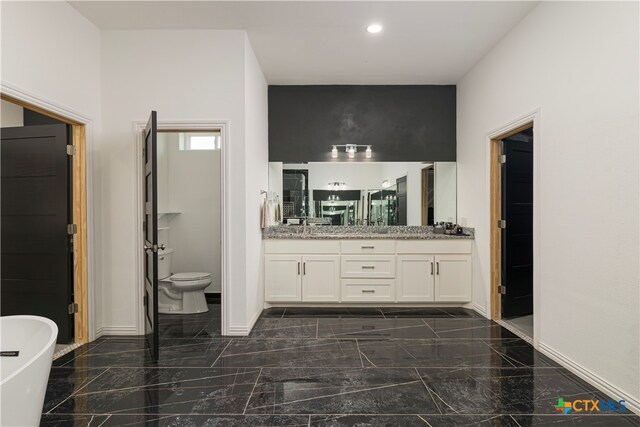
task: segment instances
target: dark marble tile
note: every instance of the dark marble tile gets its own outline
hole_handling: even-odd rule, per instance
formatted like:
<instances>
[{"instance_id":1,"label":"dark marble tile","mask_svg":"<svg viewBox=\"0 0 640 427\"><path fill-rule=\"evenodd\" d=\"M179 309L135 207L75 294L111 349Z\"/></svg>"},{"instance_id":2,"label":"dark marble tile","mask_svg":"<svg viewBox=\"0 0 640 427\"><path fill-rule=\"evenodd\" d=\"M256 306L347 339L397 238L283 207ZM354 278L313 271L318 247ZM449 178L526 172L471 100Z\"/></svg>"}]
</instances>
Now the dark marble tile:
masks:
<instances>
[{"instance_id":1,"label":"dark marble tile","mask_svg":"<svg viewBox=\"0 0 640 427\"><path fill-rule=\"evenodd\" d=\"M205 426L210 427L257 427L276 426L299 427L308 426L308 416L270 415L199 415L194 414L190 415L112 415L102 427L146 426L161 427Z\"/></svg>"},{"instance_id":2,"label":"dark marble tile","mask_svg":"<svg viewBox=\"0 0 640 427\"><path fill-rule=\"evenodd\" d=\"M188 369L170 368L111 368L57 407L51 413L134 414L224 414L242 414L244 410L259 373L259 369L248 369L192 368Z\"/></svg>"},{"instance_id":3,"label":"dark marble tile","mask_svg":"<svg viewBox=\"0 0 640 427\"><path fill-rule=\"evenodd\" d=\"M92 349L94 349L99 346L108 341L108 337L103 336L92 342L83 345L60 357L52 361L52 367L62 366L70 361Z\"/></svg>"},{"instance_id":4,"label":"dark marble tile","mask_svg":"<svg viewBox=\"0 0 640 427\"><path fill-rule=\"evenodd\" d=\"M40 427L98 427L103 426L105 422L109 417L108 415L79 415L67 414L61 415L43 414L40 423Z\"/></svg>"},{"instance_id":5,"label":"dark marble tile","mask_svg":"<svg viewBox=\"0 0 640 427\"><path fill-rule=\"evenodd\" d=\"M214 366L227 367L363 367L357 348L357 343L353 340L319 339L234 339L218 359Z\"/></svg>"},{"instance_id":6,"label":"dark marble tile","mask_svg":"<svg viewBox=\"0 0 640 427\"><path fill-rule=\"evenodd\" d=\"M473 318L465 319L446 318L442 319L426 319L423 321L430 326L439 338L462 338L493 339L518 338L517 336L501 326L494 322L486 319Z\"/></svg>"},{"instance_id":7,"label":"dark marble tile","mask_svg":"<svg viewBox=\"0 0 640 427\"><path fill-rule=\"evenodd\" d=\"M409 340L397 340L358 339L358 345L365 367L494 367L511 367L515 366L494 351L482 340L449 340L431 339L419 340L415 339Z\"/></svg>"},{"instance_id":8,"label":"dark marble tile","mask_svg":"<svg viewBox=\"0 0 640 427\"><path fill-rule=\"evenodd\" d=\"M330 319L319 319L318 330L318 337L343 338L414 338L419 339L432 338L436 337L432 329L420 319L397 319L351 318L337 319L334 318Z\"/></svg>"},{"instance_id":9,"label":"dark marble tile","mask_svg":"<svg viewBox=\"0 0 640 427\"><path fill-rule=\"evenodd\" d=\"M459 318L470 317L474 318L487 319L478 313L474 310L460 307L442 307L441 310L446 313L453 317Z\"/></svg>"},{"instance_id":10,"label":"dark marble tile","mask_svg":"<svg viewBox=\"0 0 640 427\"><path fill-rule=\"evenodd\" d=\"M451 415L423 415L420 417L428 423L428 426L439 427L473 427L477 426L484 427L520 427L518 423L509 415Z\"/></svg>"},{"instance_id":11,"label":"dark marble tile","mask_svg":"<svg viewBox=\"0 0 640 427\"><path fill-rule=\"evenodd\" d=\"M310 426L325 427L357 426L378 427L395 427L399 426L406 427L429 427L423 419L416 415L332 415L324 416L312 415L311 418Z\"/></svg>"},{"instance_id":12,"label":"dark marble tile","mask_svg":"<svg viewBox=\"0 0 640 427\"><path fill-rule=\"evenodd\" d=\"M279 319L273 318L260 318L254 326L248 338L316 338L318 319L296 318Z\"/></svg>"},{"instance_id":13,"label":"dark marble tile","mask_svg":"<svg viewBox=\"0 0 640 427\"><path fill-rule=\"evenodd\" d=\"M451 318L451 315L436 307L381 307L380 310L386 318Z\"/></svg>"},{"instance_id":14,"label":"dark marble tile","mask_svg":"<svg viewBox=\"0 0 640 427\"><path fill-rule=\"evenodd\" d=\"M159 339L171 339L194 338L212 322L220 322L216 320L207 319L205 320L196 320L192 321L184 320L180 322L175 322L160 324L158 325L159 335Z\"/></svg>"},{"instance_id":15,"label":"dark marble tile","mask_svg":"<svg viewBox=\"0 0 640 427\"><path fill-rule=\"evenodd\" d=\"M212 319L194 338L201 339L205 339L220 338L222 337L221 326L221 319Z\"/></svg>"},{"instance_id":16,"label":"dark marble tile","mask_svg":"<svg viewBox=\"0 0 640 427\"><path fill-rule=\"evenodd\" d=\"M283 317L301 317L320 318L327 317L336 318L371 317L384 318L379 308L371 307L317 307L310 308L304 307L296 308L287 307Z\"/></svg>"},{"instance_id":17,"label":"dark marble tile","mask_svg":"<svg viewBox=\"0 0 640 427\"><path fill-rule=\"evenodd\" d=\"M53 367L50 372L44 404L43 408L43 412L48 412L63 401L72 394L80 389L106 371L106 369L67 368L63 367Z\"/></svg>"},{"instance_id":18,"label":"dark marble tile","mask_svg":"<svg viewBox=\"0 0 640 427\"><path fill-rule=\"evenodd\" d=\"M640 417L636 416L614 415L593 415L534 415L514 415L513 418L517 421L519 426L527 427L564 426L576 426L599 427L613 427L636 426L640 426Z\"/></svg>"},{"instance_id":19,"label":"dark marble tile","mask_svg":"<svg viewBox=\"0 0 640 427\"><path fill-rule=\"evenodd\" d=\"M598 399L609 400L607 396L563 369L547 368L464 368L452 369L422 368L417 370L428 388L436 396L438 404L443 413L482 414L553 414L557 412L554 406L560 396L567 400L582 399Z\"/></svg>"},{"instance_id":20,"label":"dark marble tile","mask_svg":"<svg viewBox=\"0 0 640 427\"><path fill-rule=\"evenodd\" d=\"M247 408L246 414L397 414L439 413L431 397L414 370L393 368L387 369L335 369L291 368L264 368L259 378Z\"/></svg>"},{"instance_id":21,"label":"dark marble tile","mask_svg":"<svg viewBox=\"0 0 640 427\"><path fill-rule=\"evenodd\" d=\"M283 307L274 307L272 308L264 309L261 315L262 318L282 318L284 313L286 309Z\"/></svg>"},{"instance_id":22,"label":"dark marble tile","mask_svg":"<svg viewBox=\"0 0 640 427\"><path fill-rule=\"evenodd\" d=\"M68 367L112 367L116 366L135 367L155 366L168 367L208 367L212 365L228 343L228 340L175 339L161 340L159 344L160 348L160 358L158 362L152 361L145 339L136 339L122 338L105 340L101 345L67 361L63 366Z\"/></svg>"},{"instance_id":23,"label":"dark marble tile","mask_svg":"<svg viewBox=\"0 0 640 427\"><path fill-rule=\"evenodd\" d=\"M544 367L546 366L555 367L561 366L536 350L529 344L525 341L519 338L514 339L492 340L484 340L490 347L507 359L517 367Z\"/></svg>"}]
</instances>

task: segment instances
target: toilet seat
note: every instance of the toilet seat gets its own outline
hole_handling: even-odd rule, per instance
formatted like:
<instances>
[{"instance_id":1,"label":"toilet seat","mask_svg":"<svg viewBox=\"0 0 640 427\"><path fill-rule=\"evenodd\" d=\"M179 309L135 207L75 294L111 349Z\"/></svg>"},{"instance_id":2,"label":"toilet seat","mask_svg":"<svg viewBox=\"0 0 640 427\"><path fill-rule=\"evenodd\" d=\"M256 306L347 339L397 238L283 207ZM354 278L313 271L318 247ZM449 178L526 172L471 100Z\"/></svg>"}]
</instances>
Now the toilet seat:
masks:
<instances>
[{"instance_id":1,"label":"toilet seat","mask_svg":"<svg viewBox=\"0 0 640 427\"><path fill-rule=\"evenodd\" d=\"M198 272L185 272L181 273L177 273L172 275L169 279L172 281L189 281L206 279L211 277L210 273Z\"/></svg>"}]
</instances>

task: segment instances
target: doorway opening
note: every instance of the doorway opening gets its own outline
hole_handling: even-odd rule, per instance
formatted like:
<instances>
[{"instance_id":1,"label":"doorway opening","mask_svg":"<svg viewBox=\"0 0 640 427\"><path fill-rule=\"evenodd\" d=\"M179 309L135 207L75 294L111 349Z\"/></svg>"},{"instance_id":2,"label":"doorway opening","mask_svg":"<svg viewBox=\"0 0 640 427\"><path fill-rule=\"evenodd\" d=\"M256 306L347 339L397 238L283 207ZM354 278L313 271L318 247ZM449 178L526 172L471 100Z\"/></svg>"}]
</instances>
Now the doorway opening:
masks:
<instances>
[{"instance_id":1,"label":"doorway opening","mask_svg":"<svg viewBox=\"0 0 640 427\"><path fill-rule=\"evenodd\" d=\"M533 123L529 122L491 140L491 231L492 318L504 322L506 326L532 340L534 328L534 144Z\"/></svg>"},{"instance_id":2,"label":"doorway opening","mask_svg":"<svg viewBox=\"0 0 640 427\"><path fill-rule=\"evenodd\" d=\"M54 320L59 330L55 355L59 355L89 341L88 264L87 239L86 124L2 93L1 108L2 141L0 148L2 163L2 205L1 224L3 232L1 246L3 272L2 279L2 315L38 315Z\"/></svg>"},{"instance_id":3,"label":"doorway opening","mask_svg":"<svg viewBox=\"0 0 640 427\"><path fill-rule=\"evenodd\" d=\"M197 131L159 131L157 138L158 239L161 248L158 253L158 276L159 282L158 307L159 313L158 326L160 339L199 338L221 337L222 230L221 165L221 131L213 129Z\"/></svg>"}]
</instances>

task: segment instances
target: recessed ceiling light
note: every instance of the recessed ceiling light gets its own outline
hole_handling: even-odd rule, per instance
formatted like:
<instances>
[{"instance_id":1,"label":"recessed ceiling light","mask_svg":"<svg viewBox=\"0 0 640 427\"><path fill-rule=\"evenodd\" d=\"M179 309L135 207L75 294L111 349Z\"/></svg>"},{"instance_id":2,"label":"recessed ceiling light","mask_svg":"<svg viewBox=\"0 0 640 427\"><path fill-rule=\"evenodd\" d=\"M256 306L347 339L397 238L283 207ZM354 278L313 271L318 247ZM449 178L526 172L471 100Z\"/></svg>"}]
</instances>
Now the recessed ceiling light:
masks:
<instances>
[{"instance_id":1,"label":"recessed ceiling light","mask_svg":"<svg viewBox=\"0 0 640 427\"><path fill-rule=\"evenodd\" d=\"M367 31L370 33L374 33L372 34L378 33L382 31L382 26L379 24L372 24L367 27Z\"/></svg>"}]
</instances>

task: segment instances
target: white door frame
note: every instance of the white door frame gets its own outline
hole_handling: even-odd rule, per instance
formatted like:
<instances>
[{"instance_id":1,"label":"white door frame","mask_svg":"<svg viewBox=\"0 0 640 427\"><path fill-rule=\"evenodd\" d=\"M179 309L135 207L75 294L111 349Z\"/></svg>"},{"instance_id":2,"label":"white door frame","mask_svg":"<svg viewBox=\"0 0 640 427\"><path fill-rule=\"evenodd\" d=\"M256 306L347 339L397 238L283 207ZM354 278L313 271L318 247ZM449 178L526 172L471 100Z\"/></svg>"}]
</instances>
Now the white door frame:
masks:
<instances>
[{"instance_id":1,"label":"white door frame","mask_svg":"<svg viewBox=\"0 0 640 427\"><path fill-rule=\"evenodd\" d=\"M229 126L229 120L158 120L157 125L158 132L187 132L209 130L218 130L221 135L221 233L222 246L221 255L221 327L222 335L228 335L229 303L228 281L229 263L229 231L230 205L228 200L230 193L230 181L229 176L230 164L228 144ZM143 141L142 137L147 121L134 121L133 128L135 141L134 148L135 169L134 174L136 199L134 204L135 226L135 232L138 237L135 241L136 302L135 302L137 335L143 335L145 326L143 303L144 263L143 252L144 240L141 220L143 213L143 194L144 184L141 173L144 169L144 160L142 154Z\"/></svg>"},{"instance_id":2,"label":"white door frame","mask_svg":"<svg viewBox=\"0 0 640 427\"><path fill-rule=\"evenodd\" d=\"M540 302L541 298L541 258L540 254L541 242L541 182L540 164L541 154L541 112L538 108L507 123L494 129L486 135L485 143L486 157L485 163L486 193L485 199L487 203L487 231L495 225L490 223L491 219L491 178L489 173L492 159L490 157L491 150L489 149L491 141L511 131L528 123L533 123L533 188L533 260L534 264L533 271L533 310L534 314L533 335L532 339L534 348L538 349L539 345L541 318ZM487 307L489 316L492 312L491 289L489 290ZM492 286L490 278L490 286Z\"/></svg>"},{"instance_id":3,"label":"white door frame","mask_svg":"<svg viewBox=\"0 0 640 427\"><path fill-rule=\"evenodd\" d=\"M0 82L0 92L16 100L60 116L85 126L86 133L85 138L85 153L86 171L85 180L86 184L87 236L87 280L88 342L95 340L98 336L95 305L96 304L95 291L96 281L95 256L96 251L94 238L95 234L95 215L92 184L93 180L93 149L94 145L93 122L92 118L65 106L5 82Z\"/></svg>"}]
</instances>

